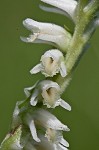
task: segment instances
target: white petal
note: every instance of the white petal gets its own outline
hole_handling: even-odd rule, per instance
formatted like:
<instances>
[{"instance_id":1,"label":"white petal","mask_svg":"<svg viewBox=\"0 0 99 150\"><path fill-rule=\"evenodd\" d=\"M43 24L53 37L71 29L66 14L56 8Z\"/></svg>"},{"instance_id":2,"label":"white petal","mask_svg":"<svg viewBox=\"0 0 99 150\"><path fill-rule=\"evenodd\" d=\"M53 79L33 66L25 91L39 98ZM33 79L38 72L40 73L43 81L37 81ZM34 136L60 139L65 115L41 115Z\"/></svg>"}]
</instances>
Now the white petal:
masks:
<instances>
[{"instance_id":1,"label":"white petal","mask_svg":"<svg viewBox=\"0 0 99 150\"><path fill-rule=\"evenodd\" d=\"M31 90L33 90L36 86L38 82L36 82L32 87L24 88L24 92L28 98L31 94Z\"/></svg>"},{"instance_id":2,"label":"white petal","mask_svg":"<svg viewBox=\"0 0 99 150\"><path fill-rule=\"evenodd\" d=\"M38 24L38 22L28 18L27 19L23 21L24 28L25 26L28 30L38 33L40 32Z\"/></svg>"},{"instance_id":3,"label":"white petal","mask_svg":"<svg viewBox=\"0 0 99 150\"><path fill-rule=\"evenodd\" d=\"M59 60L62 56L63 58L63 56L62 52L57 49L53 49L46 51L44 54L43 56L42 54L41 61L43 61L43 58L50 57L51 57L56 60Z\"/></svg>"},{"instance_id":4,"label":"white petal","mask_svg":"<svg viewBox=\"0 0 99 150\"><path fill-rule=\"evenodd\" d=\"M69 150L67 148L60 144L58 146L60 147L56 150Z\"/></svg>"},{"instance_id":5,"label":"white petal","mask_svg":"<svg viewBox=\"0 0 99 150\"><path fill-rule=\"evenodd\" d=\"M24 92L28 98L31 94L30 92L34 87L35 86L32 87L24 88Z\"/></svg>"},{"instance_id":6,"label":"white petal","mask_svg":"<svg viewBox=\"0 0 99 150\"><path fill-rule=\"evenodd\" d=\"M61 99L58 99L57 102L56 100L54 105L49 107L50 108L54 108L60 105L61 101Z\"/></svg>"},{"instance_id":7,"label":"white petal","mask_svg":"<svg viewBox=\"0 0 99 150\"><path fill-rule=\"evenodd\" d=\"M73 18L76 6L77 6L77 1L73 0L41 0L41 1L51 5L59 8L63 10L64 11L65 11Z\"/></svg>"},{"instance_id":8,"label":"white petal","mask_svg":"<svg viewBox=\"0 0 99 150\"><path fill-rule=\"evenodd\" d=\"M48 7L41 5L39 5L40 8L45 11L50 12L61 14L67 16L66 12L63 11L58 8L52 7Z\"/></svg>"},{"instance_id":9,"label":"white petal","mask_svg":"<svg viewBox=\"0 0 99 150\"><path fill-rule=\"evenodd\" d=\"M34 118L39 122L43 125L41 126L44 126L46 128L50 128L56 130L60 130L69 131L70 130L67 126L63 124L53 115L49 112L45 110L41 109L37 111L36 110Z\"/></svg>"},{"instance_id":10,"label":"white petal","mask_svg":"<svg viewBox=\"0 0 99 150\"><path fill-rule=\"evenodd\" d=\"M29 37L20 37L20 39L24 42L28 43L32 41L31 40Z\"/></svg>"},{"instance_id":11,"label":"white petal","mask_svg":"<svg viewBox=\"0 0 99 150\"><path fill-rule=\"evenodd\" d=\"M32 37L34 36L29 36L31 37L20 37L20 38L23 42L30 43L41 43L50 44L54 46L55 46L53 43L46 41L38 39L35 39L38 37L34 38Z\"/></svg>"},{"instance_id":12,"label":"white petal","mask_svg":"<svg viewBox=\"0 0 99 150\"><path fill-rule=\"evenodd\" d=\"M31 97L30 99L30 103L32 106L36 106L36 105L38 101L37 97L39 93L40 92L36 89L35 91L34 89L34 92Z\"/></svg>"},{"instance_id":13,"label":"white petal","mask_svg":"<svg viewBox=\"0 0 99 150\"><path fill-rule=\"evenodd\" d=\"M32 35L28 36L30 37L20 37L20 38L23 42L30 43L35 43L38 36L38 34L34 34Z\"/></svg>"},{"instance_id":14,"label":"white petal","mask_svg":"<svg viewBox=\"0 0 99 150\"><path fill-rule=\"evenodd\" d=\"M28 29L31 29L33 32L34 28L35 27L39 29L39 32L38 32L37 31L33 33L42 33L40 32L45 33L46 33L50 35L58 35L66 33L65 29L64 29L61 27L57 25L49 23L38 22L29 18L28 17L25 21L24 19L25 26L27 29L29 25L30 26L32 27Z\"/></svg>"},{"instance_id":15,"label":"white petal","mask_svg":"<svg viewBox=\"0 0 99 150\"><path fill-rule=\"evenodd\" d=\"M69 147L69 143L63 138L61 138L60 141L61 144L66 147Z\"/></svg>"},{"instance_id":16,"label":"white petal","mask_svg":"<svg viewBox=\"0 0 99 150\"><path fill-rule=\"evenodd\" d=\"M71 107L68 103L61 99L60 106L66 109L67 110L71 111Z\"/></svg>"},{"instance_id":17,"label":"white petal","mask_svg":"<svg viewBox=\"0 0 99 150\"><path fill-rule=\"evenodd\" d=\"M52 87L56 88L59 92L60 91L60 87L57 83L50 80L43 80L42 83L41 81L39 85L41 86L42 90L46 90Z\"/></svg>"},{"instance_id":18,"label":"white petal","mask_svg":"<svg viewBox=\"0 0 99 150\"><path fill-rule=\"evenodd\" d=\"M42 69L42 65L40 64L38 64L30 70L31 75L32 74L35 74L41 71Z\"/></svg>"},{"instance_id":19,"label":"white petal","mask_svg":"<svg viewBox=\"0 0 99 150\"><path fill-rule=\"evenodd\" d=\"M36 128L33 120L31 120L31 122L29 124L30 130L33 138L36 142L40 142L40 139L38 138Z\"/></svg>"},{"instance_id":20,"label":"white petal","mask_svg":"<svg viewBox=\"0 0 99 150\"><path fill-rule=\"evenodd\" d=\"M61 62L60 67L60 73L62 77L65 77L67 74L66 67L64 62Z\"/></svg>"}]
</instances>

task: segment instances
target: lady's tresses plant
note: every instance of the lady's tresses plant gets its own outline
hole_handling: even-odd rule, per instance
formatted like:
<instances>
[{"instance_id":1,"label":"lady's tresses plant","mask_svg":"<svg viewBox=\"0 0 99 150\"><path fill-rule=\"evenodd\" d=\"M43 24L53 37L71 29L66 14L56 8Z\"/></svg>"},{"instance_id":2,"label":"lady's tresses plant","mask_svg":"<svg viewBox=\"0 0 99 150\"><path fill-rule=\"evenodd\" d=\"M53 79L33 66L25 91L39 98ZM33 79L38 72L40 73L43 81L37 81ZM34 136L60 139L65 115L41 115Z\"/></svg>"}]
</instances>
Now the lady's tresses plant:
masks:
<instances>
[{"instance_id":1,"label":"lady's tresses plant","mask_svg":"<svg viewBox=\"0 0 99 150\"><path fill-rule=\"evenodd\" d=\"M70 129L65 125L60 122L51 112L51 110L60 105L62 107L70 111L71 110L71 106L61 98L61 95L64 91L69 83L72 74L77 62L85 48L92 34L96 28L99 23L99 0L77 0L79 1L71 0L41 0L43 2L55 6L51 8L42 6L39 6L45 10L63 14L70 18L73 22L75 27L73 34L69 33L66 29L57 25L50 23L46 23L38 22L29 18L23 21L23 25L32 33L27 37L21 37L22 41L30 43L47 43L53 45L55 48L47 51L43 54L40 61L36 66L31 69L31 74L35 74L40 72L46 77L45 80L39 81L31 87L23 89L26 95L26 100L17 102L13 115L13 119L11 129L11 131L6 137L2 143L0 149L5 150L23 150L21 149L28 150L67 150L70 144L63 138L62 131L69 131Z\"/></svg>"}]
</instances>

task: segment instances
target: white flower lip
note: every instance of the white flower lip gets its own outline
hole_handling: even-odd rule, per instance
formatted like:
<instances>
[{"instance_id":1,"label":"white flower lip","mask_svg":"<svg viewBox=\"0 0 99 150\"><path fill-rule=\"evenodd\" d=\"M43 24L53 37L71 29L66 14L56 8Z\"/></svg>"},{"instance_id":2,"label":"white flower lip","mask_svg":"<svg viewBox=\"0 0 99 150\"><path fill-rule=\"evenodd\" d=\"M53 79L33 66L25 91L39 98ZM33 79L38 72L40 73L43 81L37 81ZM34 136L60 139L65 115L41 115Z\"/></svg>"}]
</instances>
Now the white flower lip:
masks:
<instances>
[{"instance_id":1,"label":"white flower lip","mask_svg":"<svg viewBox=\"0 0 99 150\"><path fill-rule=\"evenodd\" d=\"M31 74L35 74L41 71L43 75L44 74L47 78L48 76L52 77L58 73L60 72L61 76L64 77L67 75L66 68L64 60L64 56L63 56L62 52L61 52L57 49L51 49L44 53L44 55L42 55L41 59L41 63L36 65L35 68L34 66L30 72Z\"/></svg>"},{"instance_id":2,"label":"white flower lip","mask_svg":"<svg viewBox=\"0 0 99 150\"><path fill-rule=\"evenodd\" d=\"M69 43L71 39L71 36L69 32L68 32L63 28L57 25L49 23L46 23L38 22L34 20L27 18L27 19L23 21L23 24L26 28L32 32L32 33L29 37L25 38L26 37L21 37L21 40L25 42L30 42L35 43L33 42L38 43L40 42L43 43L41 42L45 43L43 42L47 43L47 42L53 45L53 43L55 47L55 44L57 48L58 47L61 49L66 51L66 47L67 48Z\"/></svg>"},{"instance_id":3,"label":"white flower lip","mask_svg":"<svg viewBox=\"0 0 99 150\"><path fill-rule=\"evenodd\" d=\"M63 132L51 129L48 128L46 131L46 135L45 136L48 140L49 141L55 146L53 147L62 147L63 145L63 149L68 149L65 147L69 147L69 143L63 138L62 133Z\"/></svg>"},{"instance_id":4,"label":"white flower lip","mask_svg":"<svg viewBox=\"0 0 99 150\"><path fill-rule=\"evenodd\" d=\"M77 1L73 0L40 0L43 2L51 5L60 9L64 11L69 15L70 15L73 20L75 10L77 5Z\"/></svg>"}]
</instances>

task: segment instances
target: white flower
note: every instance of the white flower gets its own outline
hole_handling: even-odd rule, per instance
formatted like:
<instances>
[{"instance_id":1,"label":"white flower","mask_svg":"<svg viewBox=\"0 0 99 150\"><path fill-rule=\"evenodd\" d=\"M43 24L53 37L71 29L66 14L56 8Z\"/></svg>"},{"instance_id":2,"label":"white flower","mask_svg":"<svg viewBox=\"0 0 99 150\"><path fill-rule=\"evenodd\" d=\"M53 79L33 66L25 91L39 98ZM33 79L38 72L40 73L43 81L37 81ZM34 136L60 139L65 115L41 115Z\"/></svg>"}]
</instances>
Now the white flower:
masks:
<instances>
[{"instance_id":1,"label":"white flower","mask_svg":"<svg viewBox=\"0 0 99 150\"><path fill-rule=\"evenodd\" d=\"M30 98L30 101L31 105L35 106L37 103L38 102L44 101L42 102L44 103L42 104L47 105L48 108L55 108L55 107L60 105L62 107L70 111L71 110L71 106L63 100L60 98L60 86L55 82L48 80L44 80L40 82L36 85L35 89L33 86L34 90L33 93ZM25 88L24 90L26 94L30 91L28 90L32 88Z\"/></svg>"},{"instance_id":2,"label":"white flower","mask_svg":"<svg viewBox=\"0 0 99 150\"><path fill-rule=\"evenodd\" d=\"M67 147L69 147L69 143L64 139L61 131L59 131L48 128L46 131L46 133L45 137L47 137L48 141L52 144L55 149L56 150L67 150Z\"/></svg>"},{"instance_id":3,"label":"white flower","mask_svg":"<svg viewBox=\"0 0 99 150\"><path fill-rule=\"evenodd\" d=\"M41 63L36 65L30 72L32 73L30 74L35 74L41 71L43 75L44 74L47 78L49 76L53 77L55 75L60 72L61 76L64 77L67 75L66 70L65 62L64 61L64 57L62 53L63 52L58 51L60 50L54 49L52 49L44 53L44 55L42 55L41 60L40 59Z\"/></svg>"},{"instance_id":4,"label":"white flower","mask_svg":"<svg viewBox=\"0 0 99 150\"><path fill-rule=\"evenodd\" d=\"M32 114L27 114L26 118L25 116L25 121L28 126L29 126L31 133L31 134L33 138L36 142L40 142L41 141L38 136L37 133L36 129L36 125L42 126L42 127L46 129L50 128L54 130L58 130L69 131L71 130L65 125L60 122L54 115L47 111L42 109L40 109L36 111Z\"/></svg>"},{"instance_id":5,"label":"white flower","mask_svg":"<svg viewBox=\"0 0 99 150\"><path fill-rule=\"evenodd\" d=\"M68 32L63 28L57 25L49 23L46 23L38 22L28 18L29 19L27 19L23 21L23 25L29 30L33 33L28 37L26 39L25 37L21 37L21 40L25 42L40 43L49 43L53 45L58 47L59 49L67 51L66 50L70 42L71 38L71 36L69 32Z\"/></svg>"},{"instance_id":6,"label":"white flower","mask_svg":"<svg viewBox=\"0 0 99 150\"><path fill-rule=\"evenodd\" d=\"M74 20L75 10L77 5L77 1L75 0L40 0L43 2L51 5L56 7L64 11ZM59 11L60 14L60 10ZM47 9L46 8L46 10L47 10ZM48 11L49 11L49 10L48 9ZM58 10L57 11L58 13Z\"/></svg>"}]
</instances>

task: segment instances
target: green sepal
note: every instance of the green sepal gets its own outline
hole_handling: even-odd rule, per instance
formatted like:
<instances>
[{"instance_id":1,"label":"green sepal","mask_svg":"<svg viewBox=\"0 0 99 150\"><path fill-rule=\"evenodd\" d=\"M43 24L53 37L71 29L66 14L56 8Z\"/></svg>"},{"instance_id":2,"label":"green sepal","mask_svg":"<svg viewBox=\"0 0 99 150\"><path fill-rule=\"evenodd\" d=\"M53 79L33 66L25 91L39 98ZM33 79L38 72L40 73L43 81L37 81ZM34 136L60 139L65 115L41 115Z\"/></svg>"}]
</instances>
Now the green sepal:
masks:
<instances>
[{"instance_id":1,"label":"green sepal","mask_svg":"<svg viewBox=\"0 0 99 150\"><path fill-rule=\"evenodd\" d=\"M22 150L22 147L20 143L21 133L22 135L22 126L21 125L13 131L10 132L12 133L8 133L2 143L1 142L0 150Z\"/></svg>"}]
</instances>

